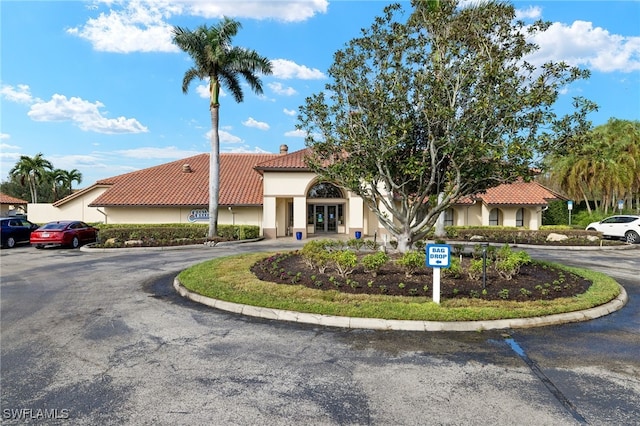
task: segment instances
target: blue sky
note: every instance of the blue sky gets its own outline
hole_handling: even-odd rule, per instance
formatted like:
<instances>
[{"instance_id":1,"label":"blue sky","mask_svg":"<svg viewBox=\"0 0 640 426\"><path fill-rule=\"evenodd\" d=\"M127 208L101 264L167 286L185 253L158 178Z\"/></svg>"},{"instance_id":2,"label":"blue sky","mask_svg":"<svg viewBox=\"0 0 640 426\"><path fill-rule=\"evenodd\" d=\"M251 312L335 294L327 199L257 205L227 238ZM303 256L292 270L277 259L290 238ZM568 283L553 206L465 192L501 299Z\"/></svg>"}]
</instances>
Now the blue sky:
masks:
<instances>
[{"instance_id":1,"label":"blue sky","mask_svg":"<svg viewBox=\"0 0 640 426\"><path fill-rule=\"evenodd\" d=\"M0 87L0 177L3 181L21 155L33 156L40 152L57 168L81 171L85 188L97 180L210 151L209 134L211 128L206 83L194 80L186 96L180 89L184 73L191 65L190 58L171 43L171 27L177 25L193 29L202 24L214 24L224 15L240 20L242 28L234 40L234 45L254 49L274 62L274 74L263 78L264 94L259 97L246 88L244 103L236 103L231 96L222 96L220 114L221 152L278 152L280 144L288 144L290 152L305 147L302 135L295 131L297 110L307 96L323 90L334 53L359 34L361 28L368 28L389 1L245 1L189 0L119 1L0 1L1 30ZM598 103L601 109L589 117L596 126L612 118L640 120L640 1L514 1L519 16L527 22L541 18L554 24L535 41L541 46L533 61L560 60L592 70L592 78L564 88L557 110L564 113L573 96L584 96Z\"/></svg>"}]
</instances>

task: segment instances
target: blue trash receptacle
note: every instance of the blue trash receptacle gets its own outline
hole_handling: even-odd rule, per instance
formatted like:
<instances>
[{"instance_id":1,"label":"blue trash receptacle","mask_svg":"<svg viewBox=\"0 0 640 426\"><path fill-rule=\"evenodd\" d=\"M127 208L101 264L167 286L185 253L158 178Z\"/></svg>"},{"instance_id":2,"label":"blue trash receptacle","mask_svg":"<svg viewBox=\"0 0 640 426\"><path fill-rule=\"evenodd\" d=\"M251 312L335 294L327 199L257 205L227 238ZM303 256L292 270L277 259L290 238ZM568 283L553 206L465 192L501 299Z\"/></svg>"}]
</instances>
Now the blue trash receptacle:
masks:
<instances>
[{"instance_id":1,"label":"blue trash receptacle","mask_svg":"<svg viewBox=\"0 0 640 426\"><path fill-rule=\"evenodd\" d=\"M355 233L355 237L356 239L360 239L362 235L361 231L356 231Z\"/></svg>"},{"instance_id":2,"label":"blue trash receptacle","mask_svg":"<svg viewBox=\"0 0 640 426\"><path fill-rule=\"evenodd\" d=\"M296 238L297 240L301 240L302 238L302 232L296 232Z\"/></svg>"}]
</instances>

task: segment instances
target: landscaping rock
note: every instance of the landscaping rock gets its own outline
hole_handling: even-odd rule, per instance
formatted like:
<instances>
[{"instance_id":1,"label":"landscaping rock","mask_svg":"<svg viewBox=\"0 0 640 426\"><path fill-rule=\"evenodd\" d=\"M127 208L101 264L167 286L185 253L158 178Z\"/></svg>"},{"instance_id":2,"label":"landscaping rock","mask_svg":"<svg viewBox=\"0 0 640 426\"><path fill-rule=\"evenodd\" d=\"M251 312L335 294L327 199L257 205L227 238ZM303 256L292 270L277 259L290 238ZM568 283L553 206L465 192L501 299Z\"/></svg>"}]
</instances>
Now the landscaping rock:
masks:
<instances>
[{"instance_id":1,"label":"landscaping rock","mask_svg":"<svg viewBox=\"0 0 640 426\"><path fill-rule=\"evenodd\" d=\"M565 235L561 234L553 233L551 233L547 236L546 241L549 242L556 242L563 241L569 239L569 237Z\"/></svg>"}]
</instances>

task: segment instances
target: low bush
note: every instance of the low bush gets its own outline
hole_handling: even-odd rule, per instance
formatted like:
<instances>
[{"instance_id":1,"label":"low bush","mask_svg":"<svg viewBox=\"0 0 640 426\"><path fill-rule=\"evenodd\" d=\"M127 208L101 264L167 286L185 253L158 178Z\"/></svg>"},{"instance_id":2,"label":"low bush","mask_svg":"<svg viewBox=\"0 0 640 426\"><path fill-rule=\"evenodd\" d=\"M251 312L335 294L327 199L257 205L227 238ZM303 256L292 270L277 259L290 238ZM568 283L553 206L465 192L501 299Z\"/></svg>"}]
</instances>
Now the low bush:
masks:
<instances>
[{"instance_id":1,"label":"low bush","mask_svg":"<svg viewBox=\"0 0 640 426\"><path fill-rule=\"evenodd\" d=\"M362 259L362 263L365 269L369 272L371 272L374 277L377 276L377 272L389 261L389 257L384 251L378 251L375 253L365 255Z\"/></svg>"},{"instance_id":2,"label":"low bush","mask_svg":"<svg viewBox=\"0 0 640 426\"><path fill-rule=\"evenodd\" d=\"M144 246L170 246L202 243L208 240L208 225L202 224L160 224L156 225L144 224L103 224L98 226L99 230L99 246L108 247L124 247L127 241L129 245ZM228 241L258 238L260 230L258 226L248 225L218 225L218 237L213 241Z\"/></svg>"}]
</instances>

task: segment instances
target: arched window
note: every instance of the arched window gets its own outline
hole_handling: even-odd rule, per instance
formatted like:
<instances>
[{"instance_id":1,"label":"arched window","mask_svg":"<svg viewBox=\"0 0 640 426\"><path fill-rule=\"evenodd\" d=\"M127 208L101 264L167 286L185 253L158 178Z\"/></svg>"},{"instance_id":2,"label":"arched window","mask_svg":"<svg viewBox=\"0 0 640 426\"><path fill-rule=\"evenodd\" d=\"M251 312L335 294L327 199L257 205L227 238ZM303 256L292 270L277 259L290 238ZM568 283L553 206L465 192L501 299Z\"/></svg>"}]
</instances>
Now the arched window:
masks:
<instances>
[{"instance_id":1,"label":"arched window","mask_svg":"<svg viewBox=\"0 0 640 426\"><path fill-rule=\"evenodd\" d=\"M330 183L326 182L321 182L314 185L309 191L307 195L308 198L344 198L341 190L336 186Z\"/></svg>"},{"instance_id":2,"label":"arched window","mask_svg":"<svg viewBox=\"0 0 640 426\"><path fill-rule=\"evenodd\" d=\"M500 210L496 208L495 208L490 211L489 218L489 225L492 226L500 226L502 222L502 215Z\"/></svg>"},{"instance_id":3,"label":"arched window","mask_svg":"<svg viewBox=\"0 0 640 426\"><path fill-rule=\"evenodd\" d=\"M519 227L524 227L524 208L521 208L517 210L516 215L516 226Z\"/></svg>"}]
</instances>

